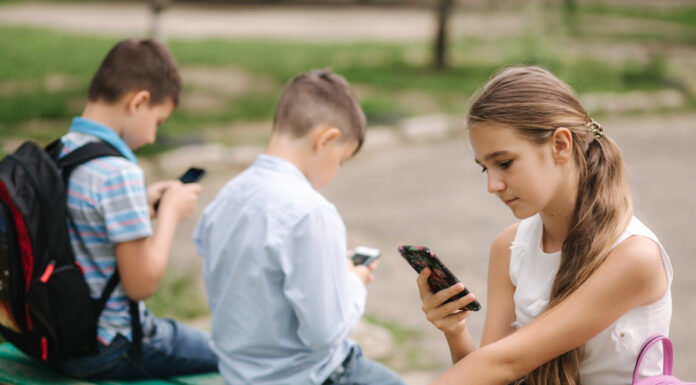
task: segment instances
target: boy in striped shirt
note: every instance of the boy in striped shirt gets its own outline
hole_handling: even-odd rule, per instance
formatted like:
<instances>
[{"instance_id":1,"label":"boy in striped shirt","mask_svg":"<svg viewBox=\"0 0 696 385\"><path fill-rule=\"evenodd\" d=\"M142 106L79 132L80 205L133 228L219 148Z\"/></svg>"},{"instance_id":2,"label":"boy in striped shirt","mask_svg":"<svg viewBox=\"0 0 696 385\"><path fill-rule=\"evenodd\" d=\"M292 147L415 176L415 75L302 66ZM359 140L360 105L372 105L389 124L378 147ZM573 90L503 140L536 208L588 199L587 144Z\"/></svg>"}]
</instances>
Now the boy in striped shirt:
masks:
<instances>
[{"instance_id":1,"label":"boy in striped shirt","mask_svg":"<svg viewBox=\"0 0 696 385\"><path fill-rule=\"evenodd\" d=\"M77 261L82 267L93 298L98 298L110 277L118 270L121 281L107 302L98 322L99 355L62 360L58 368L69 374L81 378L131 379L168 376L217 370L217 359L209 346L209 335L172 320L158 319L149 313L142 302L138 302L142 333L142 366L131 357L132 334L128 300L141 301L155 293L165 272L176 225L192 213L201 187L197 184L182 184L177 181L159 182L146 189L143 174L132 151L155 140L157 127L165 121L177 105L181 88L181 83L176 64L170 52L156 41L128 39L117 43L106 56L91 82L88 102L81 116L74 119L69 131L63 138L63 156L89 142L101 140L116 148L123 157L109 156L89 161L74 170L68 183L68 206L73 222L70 226L71 239ZM157 225L153 232L150 219L157 219ZM156 213L153 205L157 200L161 202Z\"/></svg>"}]
</instances>

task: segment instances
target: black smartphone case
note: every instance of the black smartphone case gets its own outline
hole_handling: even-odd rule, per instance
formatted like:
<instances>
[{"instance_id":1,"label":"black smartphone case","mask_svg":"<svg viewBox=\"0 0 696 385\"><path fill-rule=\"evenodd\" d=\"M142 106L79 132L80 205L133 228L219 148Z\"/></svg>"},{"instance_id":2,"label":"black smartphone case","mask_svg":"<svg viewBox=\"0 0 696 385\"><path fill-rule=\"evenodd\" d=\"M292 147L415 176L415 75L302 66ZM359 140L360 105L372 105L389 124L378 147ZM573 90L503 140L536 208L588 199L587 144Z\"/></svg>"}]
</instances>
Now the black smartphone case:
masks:
<instances>
[{"instance_id":1,"label":"black smartphone case","mask_svg":"<svg viewBox=\"0 0 696 385\"><path fill-rule=\"evenodd\" d=\"M439 258L426 247L418 246L403 245L398 248L399 253L419 274L425 266L430 268L431 274L428 280L429 285L433 293L434 293L460 282L456 277L439 259ZM476 300L466 305L466 309L473 311L479 311L481 307L480 303ZM463 291L448 299L445 303L450 302L469 294L469 292L466 288Z\"/></svg>"}]
</instances>

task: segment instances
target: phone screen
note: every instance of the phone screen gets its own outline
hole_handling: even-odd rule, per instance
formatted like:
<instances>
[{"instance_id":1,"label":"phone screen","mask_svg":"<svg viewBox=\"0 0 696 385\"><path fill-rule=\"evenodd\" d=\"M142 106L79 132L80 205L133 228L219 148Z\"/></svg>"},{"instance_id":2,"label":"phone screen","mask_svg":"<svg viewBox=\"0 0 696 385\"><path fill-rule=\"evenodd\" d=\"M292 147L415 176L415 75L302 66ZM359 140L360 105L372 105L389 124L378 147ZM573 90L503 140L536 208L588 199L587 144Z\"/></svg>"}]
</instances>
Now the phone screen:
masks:
<instances>
[{"instance_id":1,"label":"phone screen","mask_svg":"<svg viewBox=\"0 0 696 385\"><path fill-rule=\"evenodd\" d=\"M425 266L430 268L431 272L428 282L432 292L436 293L441 290L460 282L454 275L439 259L439 258L426 247L418 246L403 245L398 248L399 253L419 274ZM469 310L476 311L482 309L480 304L476 299L465 307ZM445 302L451 302L466 295L470 292L465 288L463 291L455 295Z\"/></svg>"},{"instance_id":2,"label":"phone screen","mask_svg":"<svg viewBox=\"0 0 696 385\"><path fill-rule=\"evenodd\" d=\"M184 184L189 183L194 183L199 182L206 173L205 169L193 167L190 167L185 173L180 176L179 180ZM158 200L154 203L153 207L155 211L158 211L159 203L160 205L160 200Z\"/></svg>"},{"instance_id":3,"label":"phone screen","mask_svg":"<svg viewBox=\"0 0 696 385\"><path fill-rule=\"evenodd\" d=\"M188 183L195 183L199 181L206 173L204 169L193 167L191 167L179 178L181 182L185 184Z\"/></svg>"},{"instance_id":4,"label":"phone screen","mask_svg":"<svg viewBox=\"0 0 696 385\"><path fill-rule=\"evenodd\" d=\"M359 246L355 248L353 253L351 257L353 264L357 266L362 264L369 265L382 255L381 254L380 250L372 247L363 246Z\"/></svg>"}]
</instances>

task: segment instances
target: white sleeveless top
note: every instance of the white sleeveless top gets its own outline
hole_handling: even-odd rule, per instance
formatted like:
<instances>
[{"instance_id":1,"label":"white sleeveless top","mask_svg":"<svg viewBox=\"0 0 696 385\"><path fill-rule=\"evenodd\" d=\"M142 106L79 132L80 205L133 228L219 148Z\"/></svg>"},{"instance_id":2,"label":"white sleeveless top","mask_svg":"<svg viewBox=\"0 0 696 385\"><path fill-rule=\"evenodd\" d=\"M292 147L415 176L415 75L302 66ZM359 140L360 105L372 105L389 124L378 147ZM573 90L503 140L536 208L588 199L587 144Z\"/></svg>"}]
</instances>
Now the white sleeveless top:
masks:
<instances>
[{"instance_id":1,"label":"white sleeveless top","mask_svg":"<svg viewBox=\"0 0 696 385\"><path fill-rule=\"evenodd\" d=\"M634 308L620 318L585 344L585 353L580 372L582 385L629 385L632 381L632 375L638 354L643 343L650 335L657 334L668 335L672 309L671 292L669 288L663 297L651 304ZM516 330L530 322L542 313L549 301L551 287L560 264L560 251L552 254L543 252L542 243L543 226L541 218L538 214L524 220L520 223L511 247L510 268L510 279L515 288L514 299L516 320L512 325ZM666 274L670 286L673 275L672 267L666 252L652 231L634 217L613 247L631 236L638 235L652 239L659 247ZM662 374L662 346L659 344L652 347L642 362L640 372L642 376Z\"/></svg>"}]
</instances>

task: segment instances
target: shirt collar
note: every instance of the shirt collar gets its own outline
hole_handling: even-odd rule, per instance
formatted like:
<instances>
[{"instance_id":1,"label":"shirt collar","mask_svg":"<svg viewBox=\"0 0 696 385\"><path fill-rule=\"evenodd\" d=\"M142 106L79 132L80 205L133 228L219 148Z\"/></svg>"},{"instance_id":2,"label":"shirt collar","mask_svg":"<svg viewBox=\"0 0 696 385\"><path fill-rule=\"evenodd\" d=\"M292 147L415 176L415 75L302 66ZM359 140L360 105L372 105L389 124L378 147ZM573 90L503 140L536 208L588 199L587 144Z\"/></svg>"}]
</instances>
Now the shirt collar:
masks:
<instances>
[{"instance_id":1,"label":"shirt collar","mask_svg":"<svg viewBox=\"0 0 696 385\"><path fill-rule=\"evenodd\" d=\"M134 163L137 163L137 159L133 152L123 140L109 127L91 120L80 117L77 117L73 119L69 132L77 132L94 136L111 145L122 154L125 158Z\"/></svg>"},{"instance_id":2,"label":"shirt collar","mask_svg":"<svg viewBox=\"0 0 696 385\"><path fill-rule=\"evenodd\" d=\"M279 171L287 173L295 176L304 182L311 186L311 184L307 178L299 169L296 165L286 160L269 154L260 153L254 163L258 167L275 171Z\"/></svg>"}]
</instances>

